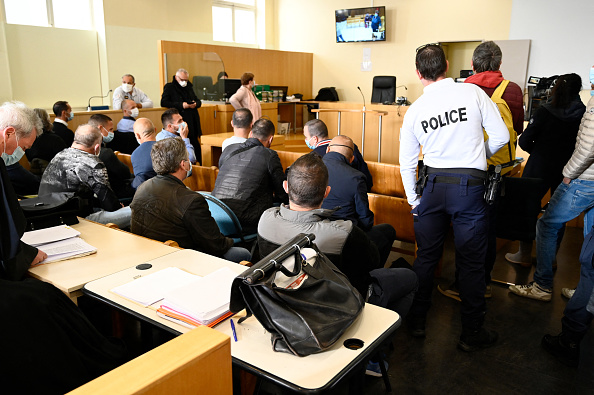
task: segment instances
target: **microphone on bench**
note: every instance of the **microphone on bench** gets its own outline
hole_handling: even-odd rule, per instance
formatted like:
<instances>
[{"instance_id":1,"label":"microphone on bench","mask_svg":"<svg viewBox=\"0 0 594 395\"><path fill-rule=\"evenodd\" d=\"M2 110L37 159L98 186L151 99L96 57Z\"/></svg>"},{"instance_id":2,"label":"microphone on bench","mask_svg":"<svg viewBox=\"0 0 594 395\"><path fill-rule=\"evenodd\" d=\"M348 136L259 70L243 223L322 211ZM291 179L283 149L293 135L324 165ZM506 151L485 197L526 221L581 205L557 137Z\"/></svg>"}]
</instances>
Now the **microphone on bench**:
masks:
<instances>
[{"instance_id":1,"label":"microphone on bench","mask_svg":"<svg viewBox=\"0 0 594 395\"><path fill-rule=\"evenodd\" d=\"M88 103L87 111L92 111L92 109L90 103L91 99L96 98L106 98L112 91L112 89L110 89L107 93L106 95L102 96L93 96L89 98Z\"/></svg>"},{"instance_id":2,"label":"microphone on bench","mask_svg":"<svg viewBox=\"0 0 594 395\"><path fill-rule=\"evenodd\" d=\"M365 99L362 91L360 87L359 86L357 87L361 94L363 99L363 105L364 103L363 110L364 112L366 109L365 103Z\"/></svg>"}]
</instances>

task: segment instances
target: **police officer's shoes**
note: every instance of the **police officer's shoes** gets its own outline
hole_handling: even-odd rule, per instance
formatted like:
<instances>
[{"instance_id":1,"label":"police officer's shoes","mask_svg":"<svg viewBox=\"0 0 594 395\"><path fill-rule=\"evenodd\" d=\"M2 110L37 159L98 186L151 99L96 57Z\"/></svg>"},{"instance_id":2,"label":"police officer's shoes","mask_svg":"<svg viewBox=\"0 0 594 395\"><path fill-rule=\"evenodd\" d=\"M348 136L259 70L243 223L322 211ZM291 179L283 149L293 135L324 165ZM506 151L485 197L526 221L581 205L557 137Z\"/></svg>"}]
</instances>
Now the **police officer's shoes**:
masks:
<instances>
[{"instance_id":1,"label":"police officer's shoes","mask_svg":"<svg viewBox=\"0 0 594 395\"><path fill-rule=\"evenodd\" d=\"M542 347L559 361L568 366L577 367L579 363L579 356L580 354L579 343L571 340L567 335L562 332L558 336L553 336L548 334L543 337L541 343Z\"/></svg>"},{"instance_id":2,"label":"police officer's shoes","mask_svg":"<svg viewBox=\"0 0 594 395\"><path fill-rule=\"evenodd\" d=\"M552 290L544 288L540 286L534 281L533 281L528 284L524 285L510 285L509 288L510 291L515 294L524 297L547 302L551 300L552 294Z\"/></svg>"},{"instance_id":3,"label":"police officer's shoes","mask_svg":"<svg viewBox=\"0 0 594 395\"><path fill-rule=\"evenodd\" d=\"M463 331L458 344L458 348L466 352L471 352L479 350L485 348L489 347L495 344L498 338L498 333L484 328L481 328L475 331Z\"/></svg>"}]
</instances>

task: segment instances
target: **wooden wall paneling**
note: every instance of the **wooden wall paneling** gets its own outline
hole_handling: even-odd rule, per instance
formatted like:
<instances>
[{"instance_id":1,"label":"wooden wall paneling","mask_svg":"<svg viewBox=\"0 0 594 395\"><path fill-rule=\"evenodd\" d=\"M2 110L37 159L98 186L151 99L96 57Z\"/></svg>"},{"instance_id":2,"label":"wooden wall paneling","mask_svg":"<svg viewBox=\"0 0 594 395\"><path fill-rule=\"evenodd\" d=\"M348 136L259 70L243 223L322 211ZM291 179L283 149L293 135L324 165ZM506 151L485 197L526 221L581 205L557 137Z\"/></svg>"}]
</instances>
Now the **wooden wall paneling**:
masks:
<instances>
[{"instance_id":1,"label":"wooden wall paneling","mask_svg":"<svg viewBox=\"0 0 594 395\"><path fill-rule=\"evenodd\" d=\"M215 52L221 57L226 71L230 78L238 78L245 72L251 72L255 74L255 79L258 84L278 85L287 85L289 94L300 93L306 98L312 98L313 54L309 53L280 51L226 46L166 41L159 41L159 60L160 78L162 86L171 79L175 71L181 67L188 69L192 75L201 75L200 71L190 70L191 66L182 64L196 58L187 55L186 58L176 54L182 53ZM167 76L164 75L165 67L163 53L175 54L168 63L171 70L167 70Z\"/></svg>"}]
</instances>

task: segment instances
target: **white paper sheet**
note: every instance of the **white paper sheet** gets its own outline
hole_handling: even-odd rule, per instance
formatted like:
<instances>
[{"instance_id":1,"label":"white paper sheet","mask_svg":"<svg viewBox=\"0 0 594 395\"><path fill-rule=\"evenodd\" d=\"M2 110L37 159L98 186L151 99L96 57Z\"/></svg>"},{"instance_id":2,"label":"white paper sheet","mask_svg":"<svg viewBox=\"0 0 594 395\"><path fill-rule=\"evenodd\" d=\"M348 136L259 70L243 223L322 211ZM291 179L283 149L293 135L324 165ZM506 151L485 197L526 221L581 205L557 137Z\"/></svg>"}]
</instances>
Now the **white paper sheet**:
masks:
<instances>
[{"instance_id":1,"label":"white paper sheet","mask_svg":"<svg viewBox=\"0 0 594 395\"><path fill-rule=\"evenodd\" d=\"M145 306L150 305L162 299L167 293L176 288L179 288L200 278L200 277L175 267L170 267L133 280L128 283L112 289L111 291L121 296L137 302Z\"/></svg>"},{"instance_id":2,"label":"white paper sheet","mask_svg":"<svg viewBox=\"0 0 594 395\"><path fill-rule=\"evenodd\" d=\"M79 236L81 233L67 225L61 225L33 231L25 232L21 240L25 243L35 247L45 244Z\"/></svg>"}]
</instances>

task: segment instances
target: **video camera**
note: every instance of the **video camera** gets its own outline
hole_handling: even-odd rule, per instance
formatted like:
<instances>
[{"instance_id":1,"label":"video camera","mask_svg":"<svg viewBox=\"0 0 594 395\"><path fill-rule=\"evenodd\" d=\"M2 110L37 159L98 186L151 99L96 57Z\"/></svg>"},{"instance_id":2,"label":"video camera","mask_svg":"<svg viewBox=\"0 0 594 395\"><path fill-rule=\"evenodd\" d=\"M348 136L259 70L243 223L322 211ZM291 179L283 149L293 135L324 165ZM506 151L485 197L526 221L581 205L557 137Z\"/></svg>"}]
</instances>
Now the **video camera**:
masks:
<instances>
[{"instance_id":1,"label":"video camera","mask_svg":"<svg viewBox=\"0 0 594 395\"><path fill-rule=\"evenodd\" d=\"M550 77L535 77L531 76L528 81L529 84L533 84L537 85L533 88L532 95L533 98L548 99L550 96L557 79L560 76L555 75Z\"/></svg>"}]
</instances>

